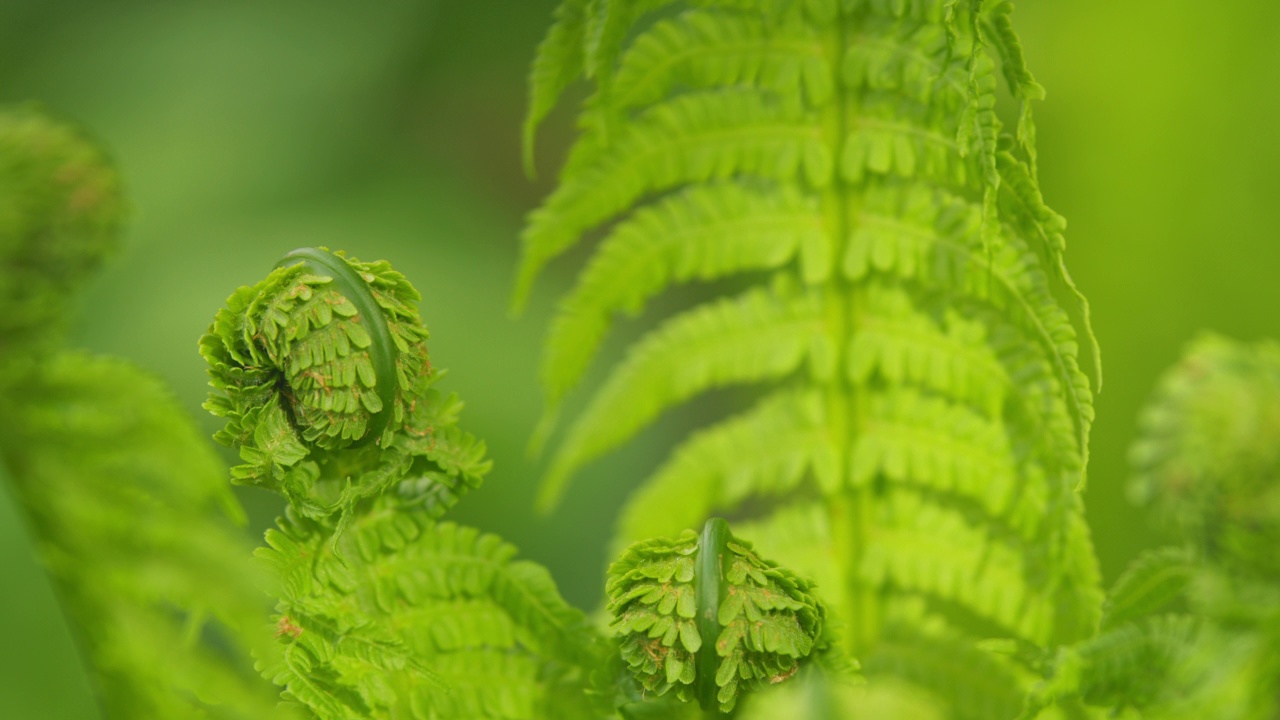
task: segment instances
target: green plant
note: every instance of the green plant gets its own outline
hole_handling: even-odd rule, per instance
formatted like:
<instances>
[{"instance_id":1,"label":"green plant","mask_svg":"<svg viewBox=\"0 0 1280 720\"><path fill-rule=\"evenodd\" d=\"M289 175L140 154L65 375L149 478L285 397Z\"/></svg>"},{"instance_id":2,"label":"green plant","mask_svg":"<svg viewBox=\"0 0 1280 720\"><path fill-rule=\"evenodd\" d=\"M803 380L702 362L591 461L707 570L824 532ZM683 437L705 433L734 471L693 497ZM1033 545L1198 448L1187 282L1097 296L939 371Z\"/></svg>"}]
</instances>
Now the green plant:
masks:
<instances>
[{"instance_id":1,"label":"green plant","mask_svg":"<svg viewBox=\"0 0 1280 720\"><path fill-rule=\"evenodd\" d=\"M717 388L744 388L734 398L748 409L689 437L622 510L617 546L696 524L710 513L727 514L761 550L816 580L845 650L861 659L870 678L889 676L924 685L961 717L1015 716L1038 668L1021 653L977 651L976 639L1044 649L1090 637L1097 627L1102 590L1080 503L1093 410L1091 385L1079 365L1098 365L1085 303L1064 268L1063 220L1044 205L1035 180L1034 130L1029 103L1043 94L1023 62L1007 2L879 1L620 3L568 0L535 60L528 138L569 81L585 74L595 84L579 115L580 134L553 193L528 220L516 298L520 304L543 266L591 235L600 241L552 323L543 364L548 433L568 392L578 384L619 313L638 314L656 295L679 283L718 282L711 300L663 320L631 347L577 414L552 456L541 499L552 504L582 466L652 424L664 411ZM997 112L999 72L1019 109L1016 134L1004 136Z\"/></svg>"},{"instance_id":2,"label":"green plant","mask_svg":"<svg viewBox=\"0 0 1280 720\"><path fill-rule=\"evenodd\" d=\"M496 536L442 519L490 470L483 443L459 427L461 401L441 391L412 285L388 265L312 248L291 253L261 282L234 292L200 343L213 387L206 407L227 422L215 439L240 453L232 481L280 493L286 505L253 564L218 462L159 384L127 364L61 348L67 296L115 240L122 217L115 173L79 134L27 110L0 117L0 456L73 618L104 709L110 717L527 718L681 717L1082 718L1127 713L1170 720L1228 712L1243 720L1274 718L1280 670L1275 554L1276 350L1205 340L1160 394L1136 458L1142 492L1192 545L1144 554L1104 597L1081 507L1092 405L1097 359L1085 304L1063 266L1063 222L1039 197L1030 102L1043 94L1027 70L1003 0L565 0L535 62L527 141L565 88L582 74L595 81L558 188L529 221L516 299L523 300L541 267L589 236L599 245L551 328L544 367L548 412L536 440L551 439L560 407L591 365L618 313L638 313L673 284L708 282L710 301L662 321L614 367L557 444L540 501L550 507L586 463L630 439L669 409L718 388L744 411L690 437L625 507L606 584L608 618L595 621L562 600L549 573ZM997 109L1013 100L1017 130L1005 135Z\"/></svg>"}]
</instances>

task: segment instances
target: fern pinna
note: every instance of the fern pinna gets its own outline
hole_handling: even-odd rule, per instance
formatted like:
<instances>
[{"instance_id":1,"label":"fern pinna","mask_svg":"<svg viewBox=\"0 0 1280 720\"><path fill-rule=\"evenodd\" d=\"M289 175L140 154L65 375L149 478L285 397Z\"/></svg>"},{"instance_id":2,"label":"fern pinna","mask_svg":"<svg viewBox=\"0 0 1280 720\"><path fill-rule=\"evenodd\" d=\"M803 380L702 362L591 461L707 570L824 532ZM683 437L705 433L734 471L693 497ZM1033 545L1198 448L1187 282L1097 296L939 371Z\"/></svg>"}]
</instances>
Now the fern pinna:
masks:
<instances>
[{"instance_id":1,"label":"fern pinna","mask_svg":"<svg viewBox=\"0 0 1280 720\"><path fill-rule=\"evenodd\" d=\"M557 188L528 219L515 296L520 306L545 265L590 238L595 249L572 290L562 298L547 340L542 373L548 409L540 437L551 430L565 396L580 383L619 314L639 315L653 298L677 284L739 278L748 288L662 319L608 373L556 445L540 498L549 507L584 466L654 423L663 412L715 388L740 387L746 409L690 436L642 486L621 513L617 545L695 527L710 513L727 514L766 554L815 579L848 650L860 657L870 677L895 677L927 688L959 718L1015 717L1026 686L1043 668L1030 649L1080 640L1095 631L1101 599L1097 566L1080 506L1093 404L1088 369L1099 368L1086 306L1064 267L1064 221L1044 204L1037 184L1034 128L1029 103L1044 94L1028 70L1004 0L564 0L534 62L526 138L531 168L535 130L571 83L584 76L593 82ZM1013 134L1002 130L999 73L1019 110Z\"/></svg>"}]
</instances>

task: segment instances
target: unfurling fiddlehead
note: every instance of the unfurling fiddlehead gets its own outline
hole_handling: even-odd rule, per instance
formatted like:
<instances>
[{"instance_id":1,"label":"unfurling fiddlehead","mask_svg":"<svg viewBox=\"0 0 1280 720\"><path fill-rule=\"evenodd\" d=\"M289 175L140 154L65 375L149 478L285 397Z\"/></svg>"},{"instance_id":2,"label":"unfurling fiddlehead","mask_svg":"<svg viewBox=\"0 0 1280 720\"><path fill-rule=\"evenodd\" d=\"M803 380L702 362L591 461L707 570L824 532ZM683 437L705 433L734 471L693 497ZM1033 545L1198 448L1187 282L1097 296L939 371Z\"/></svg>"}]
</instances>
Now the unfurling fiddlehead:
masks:
<instances>
[{"instance_id":1,"label":"unfurling fiddlehead","mask_svg":"<svg viewBox=\"0 0 1280 720\"><path fill-rule=\"evenodd\" d=\"M73 291L117 245L124 212L118 175L99 148L87 140L79 130L65 124L52 122L32 106L0 113L0 269L0 356L12 355L14 350L30 343L56 341Z\"/></svg>"},{"instance_id":2,"label":"unfurling fiddlehead","mask_svg":"<svg viewBox=\"0 0 1280 720\"><path fill-rule=\"evenodd\" d=\"M789 679L820 642L826 611L807 581L757 556L750 544L733 537L725 520L711 518L700 535L688 530L676 539L656 539L635 544L611 568L607 591L613 631L619 636L624 661L646 690L662 695L673 689L682 700L696 699L704 710L730 712L745 691Z\"/></svg>"},{"instance_id":3,"label":"unfurling fiddlehead","mask_svg":"<svg viewBox=\"0 0 1280 720\"><path fill-rule=\"evenodd\" d=\"M431 370L425 344L427 334L416 309L417 291L385 262L366 263L318 248L292 251L266 279L252 287L241 287L228 301L201 342L214 389L205 407L228 422L215 438L238 450L245 463L232 469L235 480L279 490L306 516L321 517L382 492L395 484L438 514L456 502L459 493L477 485L487 465L474 439L456 432L446 420L457 413L457 400L440 398L430 387L440 375ZM411 474L417 478L413 483L400 482Z\"/></svg>"},{"instance_id":4,"label":"unfurling fiddlehead","mask_svg":"<svg viewBox=\"0 0 1280 720\"><path fill-rule=\"evenodd\" d=\"M1248 346L1215 336L1204 336L1193 343L1183 361L1163 378L1154 398L1142 416L1140 439L1130 454L1138 474L1131 488L1135 500L1152 506L1175 530L1189 535L1201 544L1212 560L1252 574L1280 578L1280 463L1280 344L1271 341Z\"/></svg>"},{"instance_id":5,"label":"unfurling fiddlehead","mask_svg":"<svg viewBox=\"0 0 1280 720\"><path fill-rule=\"evenodd\" d=\"M534 563L514 559L515 549L497 537L438 519L466 489L477 486L489 467L483 443L458 428L459 401L432 388L441 373L430 366L414 288L385 262L365 263L318 248L292 251L264 281L234 293L201 342L214 387L206 407L228 421L216 438L239 450L245 463L233 469L233 479L280 491L291 503L258 553L275 582L277 642L258 664L289 700L322 720L413 718L599 718L586 692L592 671L602 666L604 644L580 612L562 600L548 571Z\"/></svg>"}]
</instances>

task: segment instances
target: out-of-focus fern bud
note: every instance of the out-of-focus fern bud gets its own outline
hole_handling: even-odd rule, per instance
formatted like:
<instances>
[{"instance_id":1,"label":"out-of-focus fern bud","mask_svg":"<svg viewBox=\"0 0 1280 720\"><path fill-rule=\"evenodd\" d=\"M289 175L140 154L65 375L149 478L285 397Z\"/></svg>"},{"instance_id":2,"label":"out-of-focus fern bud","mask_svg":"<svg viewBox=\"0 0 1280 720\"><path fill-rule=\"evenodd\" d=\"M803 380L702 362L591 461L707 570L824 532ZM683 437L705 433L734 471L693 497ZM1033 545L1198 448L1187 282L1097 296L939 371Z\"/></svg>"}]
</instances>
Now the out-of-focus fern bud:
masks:
<instances>
[{"instance_id":1,"label":"out-of-focus fern bud","mask_svg":"<svg viewBox=\"0 0 1280 720\"><path fill-rule=\"evenodd\" d=\"M124 211L118 176L101 151L76 128L51 120L33 106L0 111L0 353L48 335L59 326L72 290L94 269L117 244Z\"/></svg>"},{"instance_id":2,"label":"out-of-focus fern bud","mask_svg":"<svg viewBox=\"0 0 1280 720\"><path fill-rule=\"evenodd\" d=\"M1205 336L1192 343L1183 360L1163 377L1155 396L1142 416L1140 437L1130 454L1137 473L1131 490L1135 500L1153 505L1177 529L1199 539L1213 560L1273 577L1280 576L1280 432L1280 345L1270 341L1248 346L1217 336Z\"/></svg>"},{"instance_id":3,"label":"out-of-focus fern bud","mask_svg":"<svg viewBox=\"0 0 1280 720\"><path fill-rule=\"evenodd\" d=\"M200 343L214 387L204 407L228 421L215 439L238 450L245 464L233 468L233 479L282 491L304 514L324 516L364 497L374 496L410 476L416 458L435 460L413 481L422 497L438 495L440 481L452 490L451 477L460 473L477 483L485 468L482 445L453 428L459 403L440 399L429 387L439 374L431 372L425 342L428 334L415 308L420 294L385 262L364 262L322 249L307 248L290 253L264 281L233 293ZM435 457L443 429L449 458ZM447 506L454 499L435 497Z\"/></svg>"},{"instance_id":4,"label":"out-of-focus fern bud","mask_svg":"<svg viewBox=\"0 0 1280 720\"><path fill-rule=\"evenodd\" d=\"M697 699L704 710L730 711L745 691L790 678L819 643L826 610L812 593L811 584L757 555L750 544L734 538L724 520L709 519L700 535L688 530L678 538L652 540L634 544L610 569L607 590L611 627L620 640L622 657L644 689L662 696L673 688L682 700Z\"/></svg>"}]
</instances>

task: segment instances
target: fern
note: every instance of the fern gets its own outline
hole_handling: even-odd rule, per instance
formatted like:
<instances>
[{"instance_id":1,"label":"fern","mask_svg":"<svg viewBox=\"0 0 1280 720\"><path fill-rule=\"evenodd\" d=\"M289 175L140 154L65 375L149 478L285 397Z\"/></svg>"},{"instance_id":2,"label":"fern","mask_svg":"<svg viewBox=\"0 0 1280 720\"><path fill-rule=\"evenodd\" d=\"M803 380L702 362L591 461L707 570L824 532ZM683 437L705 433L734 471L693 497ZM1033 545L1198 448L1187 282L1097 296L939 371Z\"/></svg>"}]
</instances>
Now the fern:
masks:
<instances>
[{"instance_id":1,"label":"fern","mask_svg":"<svg viewBox=\"0 0 1280 720\"><path fill-rule=\"evenodd\" d=\"M1152 505L1161 519L1195 547L1157 550L1140 556L1116 583L1104 606L1102 632L1096 637L1058 651L1049 680L1032 694L1029 711L1053 698L1071 695L1100 706L1144 708L1144 716L1169 720L1206 716L1264 720L1280 710L1280 596L1274 554L1280 507L1275 503L1280 437L1280 354L1273 342L1247 346L1215 336L1204 336L1193 343L1182 361L1165 376L1142 417L1140 436L1131 453L1137 473L1133 486L1135 497Z\"/></svg>"},{"instance_id":2,"label":"fern","mask_svg":"<svg viewBox=\"0 0 1280 720\"><path fill-rule=\"evenodd\" d=\"M484 444L457 426L461 403L435 387L443 372L430 367L413 287L385 263L363 263L313 248L290 253L263 283L236 291L200 343L214 386L207 406L228 422L215 438L241 452L232 480L279 491L289 504L254 565L249 543L233 524L244 520L219 463L160 383L126 363L61 349L58 340L71 290L115 243L120 217L115 175L95 148L74 131L26 111L0 117L0 177L11 192L0 197L0 318L1 458L78 632L103 710L109 718L472 718L603 717L611 712L619 688L602 638L560 596L549 574L494 536L438 520L489 471Z\"/></svg>"},{"instance_id":3,"label":"fern","mask_svg":"<svg viewBox=\"0 0 1280 720\"><path fill-rule=\"evenodd\" d=\"M1168 527L1194 541L1201 559L1191 577L1185 600L1205 626L1184 654L1186 660L1164 679L1170 700L1153 711L1153 717L1175 719L1207 715L1244 720L1272 718L1280 711L1280 570L1274 550L1280 535L1280 375L1280 346L1271 340L1248 345L1208 334L1191 343L1180 363L1165 374L1142 417L1140 437L1130 454L1137 473L1132 488L1135 498L1151 506Z\"/></svg>"},{"instance_id":4,"label":"fern","mask_svg":"<svg viewBox=\"0 0 1280 720\"><path fill-rule=\"evenodd\" d=\"M613 700L611 680L593 680L593 671L603 666L604 644L579 612L566 604L543 567L514 559L515 549L494 536L438 520L467 490L478 486L490 467L483 443L457 426L461 403L434 388L443 373L429 365L425 343L428 334L415 309L418 292L386 263L365 263L320 249L291 252L267 278L232 295L200 343L214 387L205 406L228 423L215 437L238 450L245 464L232 469L233 479L282 492L290 506L258 553L274 579L276 645L262 656L264 672L285 691L283 697L320 718L476 718L599 717Z\"/></svg>"},{"instance_id":5,"label":"fern","mask_svg":"<svg viewBox=\"0 0 1280 720\"><path fill-rule=\"evenodd\" d=\"M815 579L848 650L862 657L869 673L927 686L950 708L974 707L964 688L972 663L936 664L937 650L899 651L901 647L970 646L975 638L1003 638L1043 649L1087 639L1099 622L1098 574L1080 503L1093 410L1089 370L1099 367L1085 303L1064 267L1063 220L1045 205L1035 179L1034 127L1029 103L1044 94L1026 67L1006 2L931 0L691 1L565 0L534 62L526 137L531 158L536 127L574 77L587 77L594 86L579 115L581 135L567 157L556 189L528 219L514 300L520 307L543 268L588 238L599 238L575 286L562 300L547 339L542 371L547 411L537 442L551 434L563 403L586 375L619 314L640 315L652 299L678 284L738 279L750 287L660 320L591 393L554 448L539 499L548 508L587 464L637 435L669 410L715 388L742 388L759 397L747 410L695 433L644 483L623 512L615 547L649 537L673 535L715 513L737 518L762 552ZM1044 666L1021 656L993 659L1013 687L1029 688ZM997 115L998 72L1021 110L1012 136ZM956 716L1013 717L1021 709L1017 691L982 710Z\"/></svg>"},{"instance_id":6,"label":"fern","mask_svg":"<svg viewBox=\"0 0 1280 720\"><path fill-rule=\"evenodd\" d=\"M223 482L221 465L161 383L125 362L59 348L72 289L112 250L118 238L122 204L116 174L97 148L79 132L26 107L0 116L0 331L0 458L37 539L36 545L55 582L63 608L76 623L78 640L102 709L109 718L161 718L184 717L257 718L275 715L273 692L252 672L247 653L269 640L259 629L266 606L247 556L249 547L232 521L243 523L243 513Z\"/></svg>"}]
</instances>

